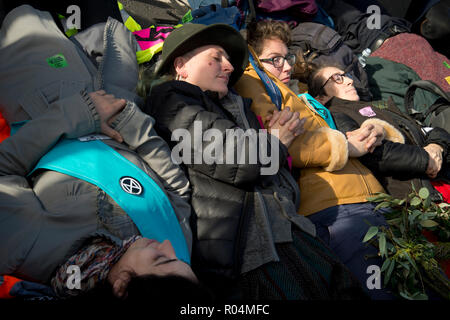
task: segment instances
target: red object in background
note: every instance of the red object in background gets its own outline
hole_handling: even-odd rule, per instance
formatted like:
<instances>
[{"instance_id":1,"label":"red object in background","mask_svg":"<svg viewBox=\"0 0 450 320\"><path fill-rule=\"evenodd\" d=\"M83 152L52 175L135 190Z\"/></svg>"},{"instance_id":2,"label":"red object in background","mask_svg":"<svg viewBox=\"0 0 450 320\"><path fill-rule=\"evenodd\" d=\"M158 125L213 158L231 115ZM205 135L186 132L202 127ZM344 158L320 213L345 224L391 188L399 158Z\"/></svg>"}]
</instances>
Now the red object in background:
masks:
<instances>
[{"instance_id":1,"label":"red object in background","mask_svg":"<svg viewBox=\"0 0 450 320\"><path fill-rule=\"evenodd\" d=\"M449 70L443 62L450 63L447 57L435 51L426 39L419 35L412 33L401 33L386 40L381 47L374 51L371 55L406 65L415 71L422 80L431 80L441 87L445 91L450 91L450 84L445 80L449 75Z\"/></svg>"},{"instance_id":2,"label":"red object in background","mask_svg":"<svg viewBox=\"0 0 450 320\"><path fill-rule=\"evenodd\" d=\"M432 184L435 189L440 192L443 197L444 202L449 203L450 199L450 185L447 183L440 181L431 181Z\"/></svg>"},{"instance_id":3,"label":"red object in background","mask_svg":"<svg viewBox=\"0 0 450 320\"><path fill-rule=\"evenodd\" d=\"M12 276L6 275L0 275L0 299L10 299L15 297L11 295L10 294L11 290L14 286L14 285L22 280Z\"/></svg>"},{"instance_id":4,"label":"red object in background","mask_svg":"<svg viewBox=\"0 0 450 320\"><path fill-rule=\"evenodd\" d=\"M1 113L0 114L0 143L4 140L10 136L10 128L6 121L3 117Z\"/></svg>"}]
</instances>

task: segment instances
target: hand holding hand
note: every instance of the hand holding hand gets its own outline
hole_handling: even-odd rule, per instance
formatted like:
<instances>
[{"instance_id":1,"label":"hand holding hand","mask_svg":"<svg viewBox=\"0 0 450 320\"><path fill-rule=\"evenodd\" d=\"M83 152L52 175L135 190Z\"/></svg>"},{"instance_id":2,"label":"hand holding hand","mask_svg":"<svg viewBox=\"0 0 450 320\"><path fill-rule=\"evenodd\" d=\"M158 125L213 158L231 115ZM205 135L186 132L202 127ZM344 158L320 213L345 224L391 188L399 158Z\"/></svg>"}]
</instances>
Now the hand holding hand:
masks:
<instances>
[{"instance_id":1,"label":"hand holding hand","mask_svg":"<svg viewBox=\"0 0 450 320\"><path fill-rule=\"evenodd\" d=\"M126 105L126 99L119 99L115 98L113 94L108 94L103 90L92 92L88 94L94 103L96 110L100 117L101 132L105 134L119 142L124 141L120 133L110 127L110 125L116 116L123 110Z\"/></svg>"},{"instance_id":2,"label":"hand holding hand","mask_svg":"<svg viewBox=\"0 0 450 320\"><path fill-rule=\"evenodd\" d=\"M429 155L428 168L427 166L426 174L431 178L435 178L441 169L442 165L442 156L443 148L437 144L432 143L424 147L424 149Z\"/></svg>"},{"instance_id":3,"label":"hand holding hand","mask_svg":"<svg viewBox=\"0 0 450 320\"><path fill-rule=\"evenodd\" d=\"M385 132L382 126L375 124L368 124L356 130L351 131L346 133L348 139L353 136L352 142L365 142L365 151L372 153L376 147L381 145L383 140L385 136Z\"/></svg>"},{"instance_id":4,"label":"hand holding hand","mask_svg":"<svg viewBox=\"0 0 450 320\"><path fill-rule=\"evenodd\" d=\"M301 119L299 117L299 112L291 112L289 107L288 107L280 111L275 110L272 116L269 116L269 126L268 130L271 134L275 130L279 131L276 134L279 140L287 147L289 147L295 137L296 137L304 132L304 124L306 120L305 118Z\"/></svg>"}]
</instances>

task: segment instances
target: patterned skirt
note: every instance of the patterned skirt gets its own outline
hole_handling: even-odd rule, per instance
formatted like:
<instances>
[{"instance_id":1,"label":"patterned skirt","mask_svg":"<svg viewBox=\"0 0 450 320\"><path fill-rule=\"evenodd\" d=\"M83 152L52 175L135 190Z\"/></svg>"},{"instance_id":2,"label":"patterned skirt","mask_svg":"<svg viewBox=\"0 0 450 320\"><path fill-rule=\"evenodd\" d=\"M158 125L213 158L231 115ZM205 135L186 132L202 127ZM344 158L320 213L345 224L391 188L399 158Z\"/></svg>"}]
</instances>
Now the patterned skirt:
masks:
<instances>
[{"instance_id":1,"label":"patterned skirt","mask_svg":"<svg viewBox=\"0 0 450 320\"><path fill-rule=\"evenodd\" d=\"M293 233L293 242L276 244L276 248L280 259L280 262L271 262L242 275L239 280L239 286L243 293L244 299L267 300L353 300L368 299L359 282L322 241L296 229Z\"/></svg>"}]
</instances>

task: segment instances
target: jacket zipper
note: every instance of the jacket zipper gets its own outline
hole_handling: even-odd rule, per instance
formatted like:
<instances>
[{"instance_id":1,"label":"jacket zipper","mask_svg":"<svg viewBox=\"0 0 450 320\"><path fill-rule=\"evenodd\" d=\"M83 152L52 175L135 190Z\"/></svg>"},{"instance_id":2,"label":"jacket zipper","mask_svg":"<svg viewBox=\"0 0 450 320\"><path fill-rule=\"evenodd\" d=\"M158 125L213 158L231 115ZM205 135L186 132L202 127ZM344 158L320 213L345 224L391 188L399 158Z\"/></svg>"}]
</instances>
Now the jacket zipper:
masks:
<instances>
[{"instance_id":1,"label":"jacket zipper","mask_svg":"<svg viewBox=\"0 0 450 320\"><path fill-rule=\"evenodd\" d=\"M256 193L259 201L263 210L264 215L266 220L268 223L270 222L267 211L266 205L260 191L258 187L255 187ZM268 231L270 247L270 249L272 252L276 259L276 261L280 261L280 259L277 253L274 243L272 231L269 225Z\"/></svg>"},{"instance_id":2,"label":"jacket zipper","mask_svg":"<svg viewBox=\"0 0 450 320\"><path fill-rule=\"evenodd\" d=\"M98 69L98 74L97 72L98 77L97 80L94 85L94 91L97 91L103 89L104 87L103 77L102 77L104 66L106 60L107 54L107 39L109 35L111 28L111 24L113 20L108 20L105 25L105 27L103 35L103 58L100 63Z\"/></svg>"},{"instance_id":3,"label":"jacket zipper","mask_svg":"<svg viewBox=\"0 0 450 320\"><path fill-rule=\"evenodd\" d=\"M296 198L295 200L295 204L297 210L300 204L300 192L299 187L297 184L297 183L291 174L284 172L286 171L282 169L284 168L280 168L279 172L287 181L295 191Z\"/></svg>"},{"instance_id":4,"label":"jacket zipper","mask_svg":"<svg viewBox=\"0 0 450 320\"><path fill-rule=\"evenodd\" d=\"M366 187L366 189L368 193L368 195L372 195L372 192L365 178L361 169L360 168L358 163L353 161L353 164L354 166L360 174L362 181L363 179L364 184Z\"/></svg>"},{"instance_id":5,"label":"jacket zipper","mask_svg":"<svg viewBox=\"0 0 450 320\"><path fill-rule=\"evenodd\" d=\"M264 213L265 218L268 223L270 222L268 215L266 206L258 187L255 187L255 191ZM270 227L270 225L268 229L269 235L269 237L270 249L275 257L277 261L281 260L280 259L277 253L274 243L272 231ZM244 103L242 99L241 100L239 104L238 102L239 107L239 111L243 120L245 126L247 130L250 129L250 125L244 111ZM241 230L239 230L239 235L238 239L240 243L241 234Z\"/></svg>"},{"instance_id":6,"label":"jacket zipper","mask_svg":"<svg viewBox=\"0 0 450 320\"><path fill-rule=\"evenodd\" d=\"M238 228L236 237L236 241L234 251L234 256L233 271L233 275L238 276L239 276L242 263L242 254L243 254L241 246L242 241L243 233L247 224L247 215L249 199L249 194L247 191L245 194L244 200L244 204L241 215Z\"/></svg>"}]
</instances>

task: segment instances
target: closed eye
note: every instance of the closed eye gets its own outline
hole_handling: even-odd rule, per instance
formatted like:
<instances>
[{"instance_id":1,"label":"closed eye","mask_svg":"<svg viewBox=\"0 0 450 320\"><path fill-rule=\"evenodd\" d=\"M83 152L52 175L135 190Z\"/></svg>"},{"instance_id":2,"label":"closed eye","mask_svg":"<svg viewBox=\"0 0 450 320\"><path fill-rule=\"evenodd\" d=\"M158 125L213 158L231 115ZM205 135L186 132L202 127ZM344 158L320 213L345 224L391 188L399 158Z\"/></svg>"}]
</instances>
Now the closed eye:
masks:
<instances>
[{"instance_id":1,"label":"closed eye","mask_svg":"<svg viewBox=\"0 0 450 320\"><path fill-rule=\"evenodd\" d=\"M154 265L155 267L158 266L166 264L173 262L178 261L178 259L159 259L162 260L158 262Z\"/></svg>"}]
</instances>

